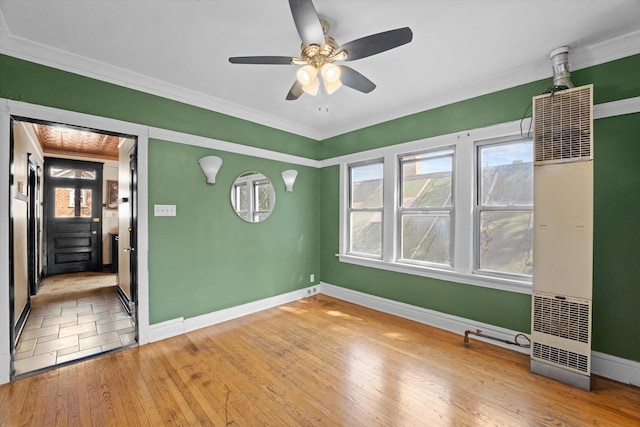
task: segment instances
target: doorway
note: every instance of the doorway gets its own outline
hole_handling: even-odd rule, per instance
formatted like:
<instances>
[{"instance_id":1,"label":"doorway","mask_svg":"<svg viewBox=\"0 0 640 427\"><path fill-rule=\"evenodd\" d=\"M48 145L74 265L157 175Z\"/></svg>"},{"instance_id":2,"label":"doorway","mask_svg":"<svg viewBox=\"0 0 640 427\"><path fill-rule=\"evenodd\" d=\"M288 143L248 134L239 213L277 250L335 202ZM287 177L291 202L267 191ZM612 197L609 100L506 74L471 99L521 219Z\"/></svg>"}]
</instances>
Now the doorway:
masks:
<instances>
[{"instance_id":1,"label":"doorway","mask_svg":"<svg viewBox=\"0 0 640 427\"><path fill-rule=\"evenodd\" d=\"M12 361L11 374L13 378L99 354L135 345L137 340L137 278L134 269L137 264L136 244L137 180L137 138L123 134L13 116L10 146L14 166L10 182L20 191L21 166L26 152L28 158L25 200L29 203L24 220L14 212L10 222L10 230L18 229L24 221L27 229L24 245L29 249L24 261L16 249L21 245L15 232L10 249L10 279L9 288L12 313L22 313L22 323L12 331L11 348ZM112 252L111 237L121 233L124 225L130 243ZM112 273L113 265L126 263L134 268L118 269L118 273ZM25 282L15 273L27 269ZM24 291L28 304L23 307L21 303Z\"/></svg>"}]
</instances>

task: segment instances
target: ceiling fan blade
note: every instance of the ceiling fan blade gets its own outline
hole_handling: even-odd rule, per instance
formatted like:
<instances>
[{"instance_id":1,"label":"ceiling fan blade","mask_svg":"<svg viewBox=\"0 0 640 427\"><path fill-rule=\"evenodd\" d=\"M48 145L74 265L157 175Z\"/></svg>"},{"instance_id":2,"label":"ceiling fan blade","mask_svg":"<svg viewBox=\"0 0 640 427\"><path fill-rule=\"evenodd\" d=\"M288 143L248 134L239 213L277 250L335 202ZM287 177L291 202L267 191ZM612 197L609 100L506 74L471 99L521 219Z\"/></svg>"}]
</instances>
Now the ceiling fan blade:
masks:
<instances>
[{"instance_id":1,"label":"ceiling fan blade","mask_svg":"<svg viewBox=\"0 0 640 427\"><path fill-rule=\"evenodd\" d=\"M229 60L230 63L239 64L262 64L269 65L267 64L282 65L291 65L293 59L292 57L276 56L246 56L244 57L230 57Z\"/></svg>"},{"instance_id":2,"label":"ceiling fan blade","mask_svg":"<svg viewBox=\"0 0 640 427\"><path fill-rule=\"evenodd\" d=\"M295 100L299 98L303 93L303 85L296 79L289 92L286 97L286 100Z\"/></svg>"},{"instance_id":3,"label":"ceiling fan blade","mask_svg":"<svg viewBox=\"0 0 640 427\"><path fill-rule=\"evenodd\" d=\"M413 34L409 27L405 27L375 34L351 41L339 47L338 52L345 51L347 54L345 61L349 61L367 57L386 51L411 42Z\"/></svg>"},{"instance_id":4,"label":"ceiling fan blade","mask_svg":"<svg viewBox=\"0 0 640 427\"><path fill-rule=\"evenodd\" d=\"M338 65L340 72L340 80L344 85L364 93L368 93L374 90L376 86L373 82L363 75L351 68L346 66Z\"/></svg>"},{"instance_id":5,"label":"ceiling fan blade","mask_svg":"<svg viewBox=\"0 0 640 427\"><path fill-rule=\"evenodd\" d=\"M289 0L290 7L295 25L302 41L305 46L316 44L321 46L325 44L325 39L323 29L314 6L311 0Z\"/></svg>"}]
</instances>

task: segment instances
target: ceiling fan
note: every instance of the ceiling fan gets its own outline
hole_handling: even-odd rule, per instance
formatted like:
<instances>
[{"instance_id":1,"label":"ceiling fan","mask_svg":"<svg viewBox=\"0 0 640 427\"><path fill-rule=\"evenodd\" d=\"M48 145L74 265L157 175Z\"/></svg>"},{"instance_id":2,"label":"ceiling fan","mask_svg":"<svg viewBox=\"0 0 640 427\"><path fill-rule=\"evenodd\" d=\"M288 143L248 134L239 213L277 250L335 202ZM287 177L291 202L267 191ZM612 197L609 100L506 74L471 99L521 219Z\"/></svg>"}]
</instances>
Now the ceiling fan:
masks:
<instances>
[{"instance_id":1,"label":"ceiling fan","mask_svg":"<svg viewBox=\"0 0 640 427\"><path fill-rule=\"evenodd\" d=\"M274 56L256 56L230 57L229 62L236 64L302 65L297 74L297 78L286 97L287 100L296 100L304 93L315 95L319 92L321 80L326 91L329 95L343 85L365 93L371 92L376 86L372 81L350 67L333 64L337 61L352 61L370 56L407 44L412 40L413 34L409 26L367 36L338 46L334 39L328 35L329 25L326 21L319 18L311 0L288 0L295 25L302 41L300 57Z\"/></svg>"}]
</instances>

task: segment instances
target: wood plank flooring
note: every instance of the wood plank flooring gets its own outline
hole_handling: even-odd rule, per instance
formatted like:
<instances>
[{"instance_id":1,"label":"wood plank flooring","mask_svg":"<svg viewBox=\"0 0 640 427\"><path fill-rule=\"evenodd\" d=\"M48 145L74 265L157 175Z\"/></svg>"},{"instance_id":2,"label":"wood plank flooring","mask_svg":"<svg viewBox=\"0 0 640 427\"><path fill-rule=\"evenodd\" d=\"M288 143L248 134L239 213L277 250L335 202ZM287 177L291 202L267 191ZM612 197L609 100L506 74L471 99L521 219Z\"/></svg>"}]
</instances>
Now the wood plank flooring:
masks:
<instances>
[{"instance_id":1,"label":"wood plank flooring","mask_svg":"<svg viewBox=\"0 0 640 427\"><path fill-rule=\"evenodd\" d=\"M549 425L582 426L589 425L626 426L640 425L640 389L595 376L591 393L579 390L529 372L529 356L474 340L465 349L462 336L320 295L166 340L84 361L0 386L0 426L162 426L406 426L526 426Z\"/></svg>"}]
</instances>

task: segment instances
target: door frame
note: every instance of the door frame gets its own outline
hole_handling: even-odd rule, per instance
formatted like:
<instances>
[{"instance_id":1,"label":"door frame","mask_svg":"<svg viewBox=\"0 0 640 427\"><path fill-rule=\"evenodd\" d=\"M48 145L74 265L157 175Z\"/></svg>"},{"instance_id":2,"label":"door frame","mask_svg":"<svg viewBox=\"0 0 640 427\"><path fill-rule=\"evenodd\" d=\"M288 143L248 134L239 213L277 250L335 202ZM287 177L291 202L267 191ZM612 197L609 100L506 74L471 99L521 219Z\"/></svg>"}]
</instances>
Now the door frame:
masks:
<instances>
[{"instance_id":1,"label":"door frame","mask_svg":"<svg viewBox=\"0 0 640 427\"><path fill-rule=\"evenodd\" d=\"M116 133L129 135L137 138L138 156L137 160L138 174L137 188L138 194L137 273L138 313L138 345L149 343L149 288L148 263L148 127L128 122L16 101L0 98L0 170L5 172L0 173L0 200L6 201L0 209L0 304L5 308L9 303L10 255L9 251L10 243L9 237L12 193L11 188L9 170L12 152L10 146L11 116L26 117L31 119L65 124L92 129L103 129ZM9 310L0 310L0 384L10 382L11 356L10 330L12 326Z\"/></svg>"}]
</instances>

